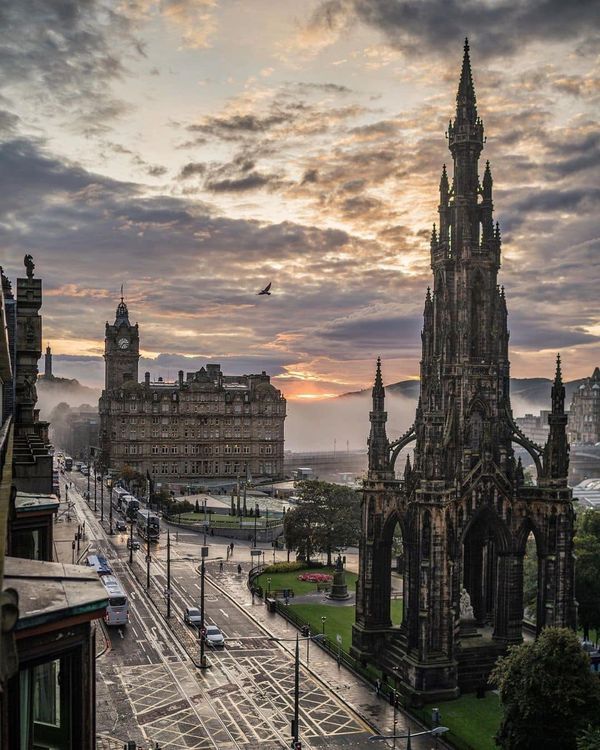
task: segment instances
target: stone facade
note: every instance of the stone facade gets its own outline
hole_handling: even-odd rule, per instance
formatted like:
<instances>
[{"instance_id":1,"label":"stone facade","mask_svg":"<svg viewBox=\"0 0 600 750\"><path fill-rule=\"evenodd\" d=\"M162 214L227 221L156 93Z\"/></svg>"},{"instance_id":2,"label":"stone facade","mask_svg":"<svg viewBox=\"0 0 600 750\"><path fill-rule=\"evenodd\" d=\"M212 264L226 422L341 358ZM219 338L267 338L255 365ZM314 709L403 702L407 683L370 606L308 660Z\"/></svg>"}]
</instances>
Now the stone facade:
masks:
<instances>
[{"instance_id":1,"label":"stone facade","mask_svg":"<svg viewBox=\"0 0 600 750\"><path fill-rule=\"evenodd\" d=\"M190 484L216 478L261 477L283 477L285 398L271 383L267 373L238 376L223 375L219 364L209 364L193 374L180 371L176 382L151 381L147 372L143 383L138 383L139 329L130 323L126 304L121 299L113 325L106 323L105 352L105 386L99 405L101 422L100 431L103 463L106 467L118 470L127 465L159 482Z\"/></svg>"},{"instance_id":2,"label":"stone facade","mask_svg":"<svg viewBox=\"0 0 600 750\"><path fill-rule=\"evenodd\" d=\"M455 114L447 133L454 169L451 183L444 165L440 182L439 229L434 226L431 239L432 293L428 288L425 299L419 400L413 426L397 440L389 441L386 432L385 392L378 360L370 417L369 470L364 490L357 601L352 650L360 660L378 662L391 679L416 702L452 697L481 685L498 655L522 639L523 603L523 561L528 535L534 534L539 559L537 625L575 626L573 532L574 514L567 479L569 456L563 386L559 359L553 384L548 438L543 448L530 441L515 424L510 405L507 311L504 289L497 284L501 244L499 226L493 222L492 177L489 162L479 182L478 160L484 144L484 126L478 117L468 47L466 43ZM403 622L393 627L390 616L392 536L398 524L402 532L404 553ZM514 459L513 442L529 451L537 469L537 486L525 486L521 462ZM399 451L414 440L414 461L407 460L402 478L394 470ZM461 615L461 595L470 602ZM464 621L472 605L473 620Z\"/></svg>"},{"instance_id":3,"label":"stone facade","mask_svg":"<svg viewBox=\"0 0 600 750\"><path fill-rule=\"evenodd\" d=\"M591 377L587 379L574 393L570 409L568 423L569 438L571 442L594 445L600 441L600 368L596 367Z\"/></svg>"}]
</instances>

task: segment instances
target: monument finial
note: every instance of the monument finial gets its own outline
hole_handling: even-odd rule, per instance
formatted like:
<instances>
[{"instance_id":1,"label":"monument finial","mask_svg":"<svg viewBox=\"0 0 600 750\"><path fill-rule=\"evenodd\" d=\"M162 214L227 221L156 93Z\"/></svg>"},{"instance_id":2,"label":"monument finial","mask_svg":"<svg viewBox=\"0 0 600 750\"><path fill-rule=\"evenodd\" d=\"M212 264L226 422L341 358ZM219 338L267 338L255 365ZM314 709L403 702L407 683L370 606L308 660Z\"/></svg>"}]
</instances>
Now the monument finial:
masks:
<instances>
[{"instance_id":1,"label":"monument finial","mask_svg":"<svg viewBox=\"0 0 600 750\"><path fill-rule=\"evenodd\" d=\"M33 258L31 254L26 254L24 257L24 264L26 269L27 277L30 279L32 279L34 275L34 271L35 265L33 261Z\"/></svg>"}]
</instances>

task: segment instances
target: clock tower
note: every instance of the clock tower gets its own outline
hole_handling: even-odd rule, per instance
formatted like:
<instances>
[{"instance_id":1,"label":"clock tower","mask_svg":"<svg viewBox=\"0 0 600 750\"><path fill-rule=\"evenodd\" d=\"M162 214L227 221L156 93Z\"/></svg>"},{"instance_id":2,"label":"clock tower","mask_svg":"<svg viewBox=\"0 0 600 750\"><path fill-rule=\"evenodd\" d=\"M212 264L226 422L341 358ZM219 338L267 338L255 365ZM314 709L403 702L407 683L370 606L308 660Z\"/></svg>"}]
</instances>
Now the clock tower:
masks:
<instances>
[{"instance_id":1,"label":"clock tower","mask_svg":"<svg viewBox=\"0 0 600 750\"><path fill-rule=\"evenodd\" d=\"M119 387L127 382L138 383L139 337L138 324L132 325L129 320L127 307L122 296L117 308L114 324L106 323L105 334L105 390L108 391Z\"/></svg>"}]
</instances>

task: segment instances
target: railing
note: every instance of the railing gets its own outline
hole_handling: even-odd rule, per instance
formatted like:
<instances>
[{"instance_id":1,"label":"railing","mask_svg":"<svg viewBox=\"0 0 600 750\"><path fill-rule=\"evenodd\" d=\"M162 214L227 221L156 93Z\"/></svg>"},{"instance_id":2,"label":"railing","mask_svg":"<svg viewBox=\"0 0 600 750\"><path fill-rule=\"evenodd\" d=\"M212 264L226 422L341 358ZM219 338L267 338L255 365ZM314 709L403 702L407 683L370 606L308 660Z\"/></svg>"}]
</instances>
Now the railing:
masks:
<instances>
[{"instance_id":1,"label":"railing","mask_svg":"<svg viewBox=\"0 0 600 750\"><path fill-rule=\"evenodd\" d=\"M325 634L321 634L312 641L338 661L338 664L344 666L370 684L375 687L378 679L380 680L382 674L377 670L366 668L361 665L360 661L351 656L348 652L344 651L338 643L333 641ZM292 609L277 599L275 606L276 612L279 614L300 630L306 627L310 627L309 623L301 617ZM384 696L389 696L389 693L393 691L392 687L380 682L380 693Z\"/></svg>"}]
</instances>

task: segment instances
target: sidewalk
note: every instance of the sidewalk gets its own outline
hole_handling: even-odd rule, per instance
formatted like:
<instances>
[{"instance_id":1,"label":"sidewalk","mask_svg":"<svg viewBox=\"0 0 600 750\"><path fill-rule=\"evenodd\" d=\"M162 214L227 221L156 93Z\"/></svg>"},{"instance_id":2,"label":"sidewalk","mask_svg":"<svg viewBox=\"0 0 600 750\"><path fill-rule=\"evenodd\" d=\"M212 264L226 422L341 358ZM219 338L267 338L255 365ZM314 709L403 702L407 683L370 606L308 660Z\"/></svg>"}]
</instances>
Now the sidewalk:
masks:
<instances>
[{"instance_id":1,"label":"sidewalk","mask_svg":"<svg viewBox=\"0 0 600 750\"><path fill-rule=\"evenodd\" d=\"M333 658L315 644L311 644L309 651L309 669L319 679L339 698L353 708L380 732L387 734L393 734L394 710L385 699L378 697L373 689L347 668L338 666ZM294 640L298 631L295 627L277 614L270 614L262 601L257 597L252 605L252 597L247 587L247 572L237 575L237 559L224 565L224 573L219 573L219 565L214 562L207 563L207 577L218 587L229 596L272 635L277 638ZM409 725L412 733L421 731L425 728L408 717L403 711L396 711L396 734L405 734ZM448 746L439 739L435 746L436 738L429 736L411 738L412 746L421 750L429 750L434 747L444 748ZM302 665L306 665L306 647L303 642L301 654ZM292 653L294 643L281 644ZM398 740L400 748L403 740Z\"/></svg>"}]
</instances>

